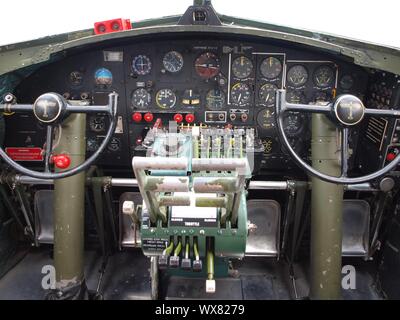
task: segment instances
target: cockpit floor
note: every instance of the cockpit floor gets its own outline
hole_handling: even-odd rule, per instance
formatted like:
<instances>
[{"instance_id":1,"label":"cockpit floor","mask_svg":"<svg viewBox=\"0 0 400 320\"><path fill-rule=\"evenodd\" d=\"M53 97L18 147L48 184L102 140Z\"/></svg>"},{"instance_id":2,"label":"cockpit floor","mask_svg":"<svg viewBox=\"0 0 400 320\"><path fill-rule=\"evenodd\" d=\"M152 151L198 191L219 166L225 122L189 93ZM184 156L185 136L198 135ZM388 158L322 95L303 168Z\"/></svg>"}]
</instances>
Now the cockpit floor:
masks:
<instances>
[{"instance_id":1,"label":"cockpit floor","mask_svg":"<svg viewBox=\"0 0 400 320\"><path fill-rule=\"evenodd\" d=\"M287 263L268 258L247 258L233 263L233 272L231 277L217 280L217 292L211 295L204 292L204 279L190 279L178 277L162 277L160 295L164 299L225 299L230 300L253 299L295 299L296 296L292 281L289 276ZM127 250L110 256L101 286L103 298L112 300L117 299L125 300L150 299L150 277L149 273L150 263L149 259L143 256L140 250ZM14 299L16 300L23 299L40 300L45 298L46 291L42 286L42 280L45 275L42 271L44 266L52 265L51 251L49 247L34 248L12 269L0 279L0 300ZM350 262L356 264L357 276L355 290L343 290L343 298L347 300L360 299L381 299L374 285L374 270L369 263L358 259ZM97 286L102 259L96 251L87 251L85 257L86 264L85 268L86 280L88 288L94 290ZM295 270L297 299L307 297L309 289L309 282L306 270L308 269L307 264L303 263L296 263Z\"/></svg>"}]
</instances>

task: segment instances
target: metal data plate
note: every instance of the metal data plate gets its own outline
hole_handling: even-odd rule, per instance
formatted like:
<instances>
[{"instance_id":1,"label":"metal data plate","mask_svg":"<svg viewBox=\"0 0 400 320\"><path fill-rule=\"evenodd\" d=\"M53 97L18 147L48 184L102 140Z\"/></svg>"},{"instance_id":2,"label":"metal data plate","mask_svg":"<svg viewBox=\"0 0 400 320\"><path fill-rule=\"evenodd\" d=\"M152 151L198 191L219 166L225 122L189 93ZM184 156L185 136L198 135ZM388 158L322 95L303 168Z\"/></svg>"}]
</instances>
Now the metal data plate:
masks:
<instances>
[{"instance_id":1,"label":"metal data plate","mask_svg":"<svg viewBox=\"0 0 400 320\"><path fill-rule=\"evenodd\" d=\"M275 257L279 255L280 224L281 209L279 203L273 200L249 200L247 202L248 220L257 227L249 233L246 246L246 256L254 256Z\"/></svg>"},{"instance_id":2,"label":"metal data plate","mask_svg":"<svg viewBox=\"0 0 400 320\"><path fill-rule=\"evenodd\" d=\"M342 256L358 256L360 257L367 256L368 252L369 238L370 214L370 206L365 200L344 200L343 207L343 228L342 251Z\"/></svg>"}]
</instances>

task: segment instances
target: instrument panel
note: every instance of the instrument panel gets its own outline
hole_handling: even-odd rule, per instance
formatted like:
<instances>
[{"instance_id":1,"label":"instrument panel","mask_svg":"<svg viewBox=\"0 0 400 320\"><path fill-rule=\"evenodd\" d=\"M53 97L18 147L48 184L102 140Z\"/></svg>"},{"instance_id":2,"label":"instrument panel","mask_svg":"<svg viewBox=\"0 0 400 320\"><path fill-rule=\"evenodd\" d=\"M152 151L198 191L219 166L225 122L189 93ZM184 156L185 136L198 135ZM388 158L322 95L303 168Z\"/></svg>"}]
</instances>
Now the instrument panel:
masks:
<instances>
[{"instance_id":1,"label":"instrument panel","mask_svg":"<svg viewBox=\"0 0 400 320\"><path fill-rule=\"evenodd\" d=\"M281 148L275 126L275 90L282 88L287 88L287 101L294 103L314 103L331 100L338 94L349 92L363 98L367 85L368 76L365 70L334 56L282 43L276 44L257 41L241 41L237 39L215 39L208 37L194 36L190 38L156 39L136 41L113 47L89 50L69 56L60 61L43 67L21 83L15 93L20 102L32 103L39 94L51 91L61 93L66 99L87 100L94 104L106 104L108 92L119 92L118 126L113 138L105 153L100 160L100 164L115 166L129 166L131 157L143 149L142 143L148 129L155 125L168 125L169 121L175 121L181 126L218 126L251 127L255 129L262 151L261 166L265 168L286 168L292 165L286 151ZM284 120L286 131L297 151L306 155L308 151L309 131L309 117L295 113L289 113ZM8 126L6 142L9 146L43 145L40 139L43 129L25 119L24 128ZM89 154L96 150L107 128L107 117L101 114L87 117L87 150Z\"/></svg>"}]
</instances>

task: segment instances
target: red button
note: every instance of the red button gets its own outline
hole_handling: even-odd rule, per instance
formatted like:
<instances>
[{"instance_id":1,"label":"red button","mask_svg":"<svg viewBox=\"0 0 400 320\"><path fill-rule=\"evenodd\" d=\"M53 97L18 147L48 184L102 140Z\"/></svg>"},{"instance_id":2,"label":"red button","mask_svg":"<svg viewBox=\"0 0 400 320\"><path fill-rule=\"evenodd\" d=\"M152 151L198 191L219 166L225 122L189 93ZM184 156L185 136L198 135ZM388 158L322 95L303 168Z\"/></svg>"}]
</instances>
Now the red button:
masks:
<instances>
[{"instance_id":1,"label":"red button","mask_svg":"<svg viewBox=\"0 0 400 320\"><path fill-rule=\"evenodd\" d=\"M140 122L142 119L142 114L138 112L134 113L132 116L132 120L135 122Z\"/></svg>"},{"instance_id":2,"label":"red button","mask_svg":"<svg viewBox=\"0 0 400 320\"><path fill-rule=\"evenodd\" d=\"M65 169L69 167L71 163L71 160L69 156L65 154L62 154L54 156L53 155L52 159L54 163L55 166L60 169Z\"/></svg>"},{"instance_id":3,"label":"red button","mask_svg":"<svg viewBox=\"0 0 400 320\"><path fill-rule=\"evenodd\" d=\"M147 113L144 115L144 119L147 123L148 122L154 121L153 120L154 117L152 113Z\"/></svg>"},{"instance_id":4,"label":"red button","mask_svg":"<svg viewBox=\"0 0 400 320\"><path fill-rule=\"evenodd\" d=\"M388 161L392 161L396 158L396 154L392 152L391 152L387 154L386 159Z\"/></svg>"},{"instance_id":5,"label":"red button","mask_svg":"<svg viewBox=\"0 0 400 320\"><path fill-rule=\"evenodd\" d=\"M173 118L175 122L176 121L177 123L181 123L183 120L183 116L180 114L175 114Z\"/></svg>"},{"instance_id":6,"label":"red button","mask_svg":"<svg viewBox=\"0 0 400 320\"><path fill-rule=\"evenodd\" d=\"M194 122L195 118L196 117L192 114L187 114L185 117L185 119L187 123L191 123Z\"/></svg>"}]
</instances>

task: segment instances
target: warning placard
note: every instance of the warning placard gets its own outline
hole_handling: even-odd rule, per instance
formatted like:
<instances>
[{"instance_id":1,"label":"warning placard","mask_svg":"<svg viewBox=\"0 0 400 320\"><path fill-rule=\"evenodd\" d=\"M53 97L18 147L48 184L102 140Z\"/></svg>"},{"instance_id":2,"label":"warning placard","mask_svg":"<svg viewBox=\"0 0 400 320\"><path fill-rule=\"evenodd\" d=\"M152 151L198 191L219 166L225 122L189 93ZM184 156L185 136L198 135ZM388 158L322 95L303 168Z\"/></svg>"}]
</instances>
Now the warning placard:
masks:
<instances>
[{"instance_id":1,"label":"warning placard","mask_svg":"<svg viewBox=\"0 0 400 320\"><path fill-rule=\"evenodd\" d=\"M12 160L19 161L43 161L43 153L41 148L35 148L13 147L9 147L5 149L5 150L8 155Z\"/></svg>"}]
</instances>

